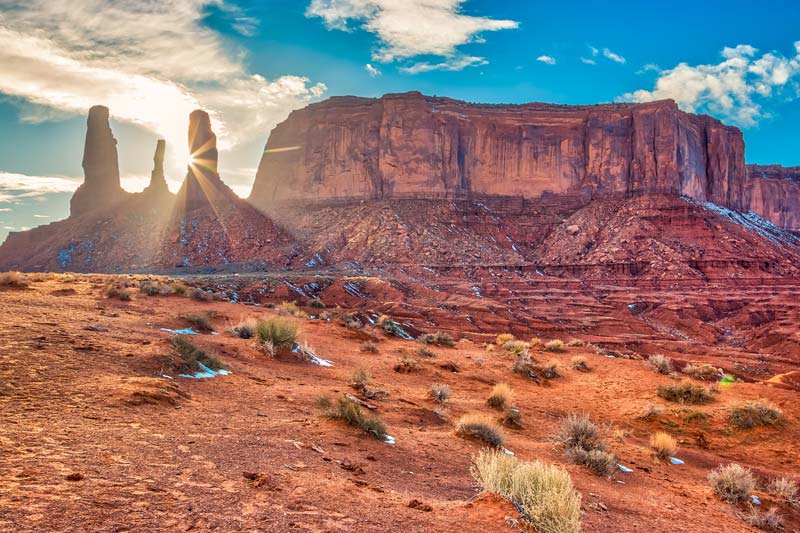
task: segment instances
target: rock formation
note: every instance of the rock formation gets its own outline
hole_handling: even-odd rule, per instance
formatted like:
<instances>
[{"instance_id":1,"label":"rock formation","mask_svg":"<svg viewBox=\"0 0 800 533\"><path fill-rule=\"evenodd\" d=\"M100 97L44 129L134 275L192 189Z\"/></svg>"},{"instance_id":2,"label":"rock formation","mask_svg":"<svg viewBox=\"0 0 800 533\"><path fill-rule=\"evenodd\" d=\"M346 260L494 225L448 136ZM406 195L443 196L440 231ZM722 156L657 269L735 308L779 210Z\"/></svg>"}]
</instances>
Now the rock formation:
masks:
<instances>
[{"instance_id":1,"label":"rock formation","mask_svg":"<svg viewBox=\"0 0 800 533\"><path fill-rule=\"evenodd\" d=\"M109 109L104 106L93 106L89 111L87 122L87 130L83 158L84 182L76 191L71 200L71 216L77 216L96 209L113 205L124 199L128 194L121 188L116 141L109 124Z\"/></svg>"},{"instance_id":2,"label":"rock formation","mask_svg":"<svg viewBox=\"0 0 800 533\"><path fill-rule=\"evenodd\" d=\"M756 213L782 228L794 232L800 232L800 167L783 167L779 165L760 166L756 165L747 165L748 180L745 195L746 199L744 209Z\"/></svg>"},{"instance_id":3,"label":"rock formation","mask_svg":"<svg viewBox=\"0 0 800 533\"><path fill-rule=\"evenodd\" d=\"M673 101L587 106L566 106L534 103L521 105L479 105L412 92L377 98L336 97L294 112L272 131L261 161L250 200L261 209L285 201L309 201L506 196L537 198L548 193L591 197L653 193L681 194L735 208L742 207L745 177L744 146L741 132L710 117L682 113Z\"/></svg>"},{"instance_id":4,"label":"rock formation","mask_svg":"<svg viewBox=\"0 0 800 533\"><path fill-rule=\"evenodd\" d=\"M151 173L151 180L148 186L144 191L147 195L163 195L169 192L164 171L164 160L166 145L165 140L159 139L157 142L156 150L153 158L154 164L153 170Z\"/></svg>"}]
</instances>

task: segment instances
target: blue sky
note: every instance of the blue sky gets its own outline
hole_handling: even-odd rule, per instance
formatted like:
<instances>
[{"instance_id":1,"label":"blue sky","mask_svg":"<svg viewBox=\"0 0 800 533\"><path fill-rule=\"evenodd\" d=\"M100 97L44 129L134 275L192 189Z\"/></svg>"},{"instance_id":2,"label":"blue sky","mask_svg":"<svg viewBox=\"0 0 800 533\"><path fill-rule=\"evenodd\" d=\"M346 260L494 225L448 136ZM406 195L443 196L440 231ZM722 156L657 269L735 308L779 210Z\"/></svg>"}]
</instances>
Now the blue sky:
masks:
<instances>
[{"instance_id":1,"label":"blue sky","mask_svg":"<svg viewBox=\"0 0 800 533\"><path fill-rule=\"evenodd\" d=\"M0 234L62 218L67 215L69 193L82 179L81 161L86 109L95 102L110 106L119 147L123 185L130 190L142 189L149 175L156 138L168 140L167 172L171 187L176 190L183 176L186 157L184 143L188 111L201 105L211 113L221 142L221 175L241 195L247 194L270 129L293 109L332 95L351 94L369 96L411 90L482 102L546 102L584 104L623 100L640 101L672 97L687 111L708 113L744 129L748 162L800 165L800 6L792 1L623 2L605 3L575 1L566 6L544 1L428 0L312 0L294 1L178 0L152 3L141 0L0 0L0 139Z\"/></svg>"}]
</instances>

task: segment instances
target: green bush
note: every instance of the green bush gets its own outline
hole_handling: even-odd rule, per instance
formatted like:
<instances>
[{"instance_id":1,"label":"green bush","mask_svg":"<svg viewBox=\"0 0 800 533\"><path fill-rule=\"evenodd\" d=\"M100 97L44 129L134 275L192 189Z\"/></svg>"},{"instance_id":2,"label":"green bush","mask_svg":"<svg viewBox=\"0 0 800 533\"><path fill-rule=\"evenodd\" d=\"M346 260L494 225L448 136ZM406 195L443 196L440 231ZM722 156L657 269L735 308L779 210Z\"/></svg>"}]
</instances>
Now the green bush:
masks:
<instances>
[{"instance_id":1,"label":"green bush","mask_svg":"<svg viewBox=\"0 0 800 533\"><path fill-rule=\"evenodd\" d=\"M257 341L262 345L267 346L276 351L289 350L293 349L299 335L299 330L293 320L282 317L272 317L258 321L255 331Z\"/></svg>"},{"instance_id":2,"label":"green bush","mask_svg":"<svg viewBox=\"0 0 800 533\"><path fill-rule=\"evenodd\" d=\"M379 418L375 417L366 416L361 409L360 406L345 396L343 396L334 401L327 397L323 397L318 400L318 406L324 411L324 415L330 418L343 420L349 425L361 429L366 433L380 440L384 440L387 435L387 429L385 424Z\"/></svg>"},{"instance_id":3,"label":"green bush","mask_svg":"<svg viewBox=\"0 0 800 533\"><path fill-rule=\"evenodd\" d=\"M684 381L678 384L666 386L662 385L658 387L658 396L669 401L685 404L704 404L712 401L713 397L709 389L701 386L695 385L689 381Z\"/></svg>"},{"instance_id":4,"label":"green bush","mask_svg":"<svg viewBox=\"0 0 800 533\"><path fill-rule=\"evenodd\" d=\"M204 365L212 370L220 370L226 368L216 357L209 355L195 345L184 336L176 336L171 339L171 343L173 348L180 358L180 362L176 369L179 372L194 372L200 370L199 363Z\"/></svg>"},{"instance_id":5,"label":"green bush","mask_svg":"<svg viewBox=\"0 0 800 533\"><path fill-rule=\"evenodd\" d=\"M738 429L745 430L760 426L772 425L782 420L783 416L782 411L778 408L765 401L750 401L743 404L731 408L729 418L731 425Z\"/></svg>"},{"instance_id":6,"label":"green bush","mask_svg":"<svg viewBox=\"0 0 800 533\"><path fill-rule=\"evenodd\" d=\"M463 436L480 440L494 447L499 448L503 446L504 440L504 436L502 430L496 425L494 421L485 415L475 414L465 414L458 421L456 427L456 434Z\"/></svg>"}]
</instances>

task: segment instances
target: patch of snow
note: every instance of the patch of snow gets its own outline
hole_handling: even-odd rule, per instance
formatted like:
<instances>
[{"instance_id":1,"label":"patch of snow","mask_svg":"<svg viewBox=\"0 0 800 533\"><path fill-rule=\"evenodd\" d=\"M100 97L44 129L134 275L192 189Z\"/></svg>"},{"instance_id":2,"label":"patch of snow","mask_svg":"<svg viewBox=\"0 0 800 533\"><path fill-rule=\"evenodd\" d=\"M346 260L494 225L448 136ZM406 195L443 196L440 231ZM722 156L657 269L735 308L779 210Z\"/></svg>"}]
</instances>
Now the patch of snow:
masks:
<instances>
[{"instance_id":1,"label":"patch of snow","mask_svg":"<svg viewBox=\"0 0 800 533\"><path fill-rule=\"evenodd\" d=\"M221 375L228 375L231 373L224 369L217 370L213 370L206 366L201 363L198 364L202 370L194 373L195 374L179 374L179 377L194 379L203 379L212 378Z\"/></svg>"},{"instance_id":2,"label":"patch of snow","mask_svg":"<svg viewBox=\"0 0 800 533\"><path fill-rule=\"evenodd\" d=\"M198 335L199 333L191 328L177 329L161 328L161 330L174 334L181 335Z\"/></svg>"},{"instance_id":3,"label":"patch of snow","mask_svg":"<svg viewBox=\"0 0 800 533\"><path fill-rule=\"evenodd\" d=\"M677 465L681 465L685 464L685 462L677 458L673 457L671 457L670 460L671 464Z\"/></svg>"},{"instance_id":4,"label":"patch of snow","mask_svg":"<svg viewBox=\"0 0 800 533\"><path fill-rule=\"evenodd\" d=\"M619 464L617 465L619 470L625 473L632 473L633 471L633 470L623 465Z\"/></svg>"},{"instance_id":5,"label":"patch of snow","mask_svg":"<svg viewBox=\"0 0 800 533\"><path fill-rule=\"evenodd\" d=\"M391 445L395 445L397 443L396 442L395 438L389 435L385 435L384 440L387 444Z\"/></svg>"}]
</instances>

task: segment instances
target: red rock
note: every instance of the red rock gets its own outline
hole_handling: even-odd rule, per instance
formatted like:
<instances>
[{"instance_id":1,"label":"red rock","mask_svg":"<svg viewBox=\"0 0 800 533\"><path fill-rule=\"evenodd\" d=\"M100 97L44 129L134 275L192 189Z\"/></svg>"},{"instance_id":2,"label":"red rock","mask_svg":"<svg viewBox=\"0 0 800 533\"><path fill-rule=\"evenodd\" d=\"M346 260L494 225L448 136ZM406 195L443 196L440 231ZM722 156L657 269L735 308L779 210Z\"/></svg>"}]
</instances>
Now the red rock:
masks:
<instances>
[{"instance_id":1,"label":"red rock","mask_svg":"<svg viewBox=\"0 0 800 533\"><path fill-rule=\"evenodd\" d=\"M150 195L161 195L166 194L169 192L164 172L164 158L166 145L165 140L161 139L157 141L156 150L154 156L154 167L151 173L151 180L144 192Z\"/></svg>"},{"instance_id":2,"label":"red rock","mask_svg":"<svg viewBox=\"0 0 800 533\"><path fill-rule=\"evenodd\" d=\"M744 210L755 212L780 227L789 231L800 232L800 167L783 167L779 165L760 166L756 165L747 165L748 179L745 194Z\"/></svg>"}]
</instances>

